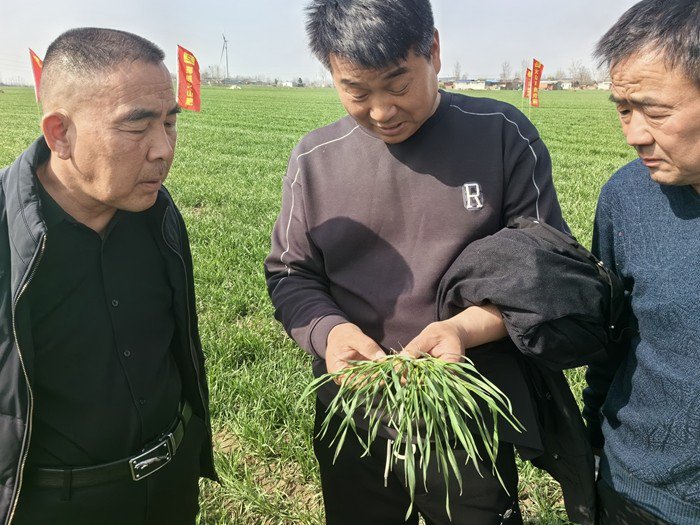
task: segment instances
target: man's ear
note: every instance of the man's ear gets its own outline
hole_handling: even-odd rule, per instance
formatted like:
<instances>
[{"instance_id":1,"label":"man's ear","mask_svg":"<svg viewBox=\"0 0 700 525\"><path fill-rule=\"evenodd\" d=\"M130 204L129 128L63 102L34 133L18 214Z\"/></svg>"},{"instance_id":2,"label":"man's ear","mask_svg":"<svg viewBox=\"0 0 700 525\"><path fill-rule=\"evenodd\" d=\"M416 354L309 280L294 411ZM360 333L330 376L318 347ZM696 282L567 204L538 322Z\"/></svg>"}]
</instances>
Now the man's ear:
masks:
<instances>
[{"instance_id":1,"label":"man's ear","mask_svg":"<svg viewBox=\"0 0 700 525\"><path fill-rule=\"evenodd\" d=\"M41 124L44 137L50 150L62 160L66 160L70 158L72 149L68 132L71 122L70 117L62 111L55 111L47 114L43 117Z\"/></svg>"},{"instance_id":2,"label":"man's ear","mask_svg":"<svg viewBox=\"0 0 700 525\"><path fill-rule=\"evenodd\" d=\"M436 74L439 74L441 67L440 45L439 34L437 29L434 30L433 40L430 53L431 55L431 61L436 72Z\"/></svg>"}]
</instances>

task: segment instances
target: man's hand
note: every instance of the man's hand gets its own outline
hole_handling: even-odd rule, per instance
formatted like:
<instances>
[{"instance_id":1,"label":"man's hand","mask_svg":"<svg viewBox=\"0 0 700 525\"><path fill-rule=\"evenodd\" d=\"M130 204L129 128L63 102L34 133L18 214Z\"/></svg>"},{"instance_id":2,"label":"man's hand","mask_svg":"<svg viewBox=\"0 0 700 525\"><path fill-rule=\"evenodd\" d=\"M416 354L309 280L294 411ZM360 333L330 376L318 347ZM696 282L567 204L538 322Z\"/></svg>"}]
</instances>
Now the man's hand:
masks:
<instances>
[{"instance_id":1,"label":"man's hand","mask_svg":"<svg viewBox=\"0 0 700 525\"><path fill-rule=\"evenodd\" d=\"M446 361L458 362L465 353L465 349L470 348L501 339L507 335L500 312L495 306L491 305L472 306L451 318L443 321L431 323L403 349L402 353L417 357L424 353Z\"/></svg>"},{"instance_id":2,"label":"man's hand","mask_svg":"<svg viewBox=\"0 0 700 525\"><path fill-rule=\"evenodd\" d=\"M459 362L467 345L467 332L460 323L453 321L453 319L432 323L422 330L421 333L408 343L401 353L410 355L413 357L418 357L423 354L427 354L445 361L452 362Z\"/></svg>"},{"instance_id":3,"label":"man's hand","mask_svg":"<svg viewBox=\"0 0 700 525\"><path fill-rule=\"evenodd\" d=\"M357 360L375 360L381 358L386 357L386 354L376 342L364 334L360 328L351 323L343 323L332 328L328 335L326 353L326 365L328 373L334 373L339 371L346 367L348 361Z\"/></svg>"}]
</instances>

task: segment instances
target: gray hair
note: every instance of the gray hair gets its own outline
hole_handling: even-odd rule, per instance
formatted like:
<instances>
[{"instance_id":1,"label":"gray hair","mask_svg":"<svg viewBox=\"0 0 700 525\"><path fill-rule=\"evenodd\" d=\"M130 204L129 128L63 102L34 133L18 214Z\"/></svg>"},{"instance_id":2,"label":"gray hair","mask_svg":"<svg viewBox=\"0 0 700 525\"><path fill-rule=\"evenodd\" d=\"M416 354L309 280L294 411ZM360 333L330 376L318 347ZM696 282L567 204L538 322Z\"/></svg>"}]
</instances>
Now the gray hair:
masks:
<instances>
[{"instance_id":1,"label":"gray hair","mask_svg":"<svg viewBox=\"0 0 700 525\"><path fill-rule=\"evenodd\" d=\"M407 58L410 51L429 59L435 30L431 5L429 0L313 0L306 8L308 17L306 27L310 48L317 58L330 70L330 54L341 57L365 69L380 69L397 63Z\"/></svg>"},{"instance_id":2,"label":"gray hair","mask_svg":"<svg viewBox=\"0 0 700 525\"><path fill-rule=\"evenodd\" d=\"M643 0L627 10L599 41L594 54L600 61L600 65L605 64L611 66L645 49L651 49L661 53L667 65L673 69L678 68L682 70L686 77L700 86L700 0Z\"/></svg>"},{"instance_id":3,"label":"gray hair","mask_svg":"<svg viewBox=\"0 0 700 525\"><path fill-rule=\"evenodd\" d=\"M158 64L164 60L165 54L160 48L143 37L123 31L103 28L77 28L66 31L54 40L49 46L46 53L42 72L41 93L42 99L45 92L51 89L55 76L66 75L77 78L90 77L110 70L120 64L133 62L139 60L148 63Z\"/></svg>"}]
</instances>

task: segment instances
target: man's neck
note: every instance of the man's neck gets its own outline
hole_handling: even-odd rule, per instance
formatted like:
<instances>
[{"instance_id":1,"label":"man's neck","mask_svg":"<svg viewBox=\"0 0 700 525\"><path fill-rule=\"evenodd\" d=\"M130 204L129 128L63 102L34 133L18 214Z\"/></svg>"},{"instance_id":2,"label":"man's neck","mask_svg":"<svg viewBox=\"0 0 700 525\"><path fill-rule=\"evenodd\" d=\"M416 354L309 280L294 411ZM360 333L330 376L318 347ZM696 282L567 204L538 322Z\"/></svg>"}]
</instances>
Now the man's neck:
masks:
<instances>
[{"instance_id":1,"label":"man's neck","mask_svg":"<svg viewBox=\"0 0 700 525\"><path fill-rule=\"evenodd\" d=\"M82 202L89 199L80 199L80 195L70 189L56 173L52 165L53 156L48 161L38 167L36 171L38 177L45 190L62 209L76 220L102 236L117 209L100 204Z\"/></svg>"}]
</instances>

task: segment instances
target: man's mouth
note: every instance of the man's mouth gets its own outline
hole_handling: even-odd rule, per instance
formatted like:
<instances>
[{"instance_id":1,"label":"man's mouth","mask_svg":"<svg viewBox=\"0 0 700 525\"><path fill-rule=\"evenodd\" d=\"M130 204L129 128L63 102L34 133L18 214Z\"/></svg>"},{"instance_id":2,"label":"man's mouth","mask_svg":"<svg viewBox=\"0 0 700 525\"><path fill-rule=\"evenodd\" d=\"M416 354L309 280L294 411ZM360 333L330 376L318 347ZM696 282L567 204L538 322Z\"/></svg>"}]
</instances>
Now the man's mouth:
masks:
<instances>
[{"instance_id":1,"label":"man's mouth","mask_svg":"<svg viewBox=\"0 0 700 525\"><path fill-rule=\"evenodd\" d=\"M381 135L391 135L398 134L401 130L404 123L400 121L399 123L387 125L388 124L376 125L375 127Z\"/></svg>"},{"instance_id":2,"label":"man's mouth","mask_svg":"<svg viewBox=\"0 0 700 525\"><path fill-rule=\"evenodd\" d=\"M160 188L164 179L158 178L157 179L153 179L142 181L141 184L154 188Z\"/></svg>"},{"instance_id":3,"label":"man's mouth","mask_svg":"<svg viewBox=\"0 0 700 525\"><path fill-rule=\"evenodd\" d=\"M663 161L663 159L655 157L647 156L640 156L641 159L645 166L649 168L656 167L658 167Z\"/></svg>"}]
</instances>

